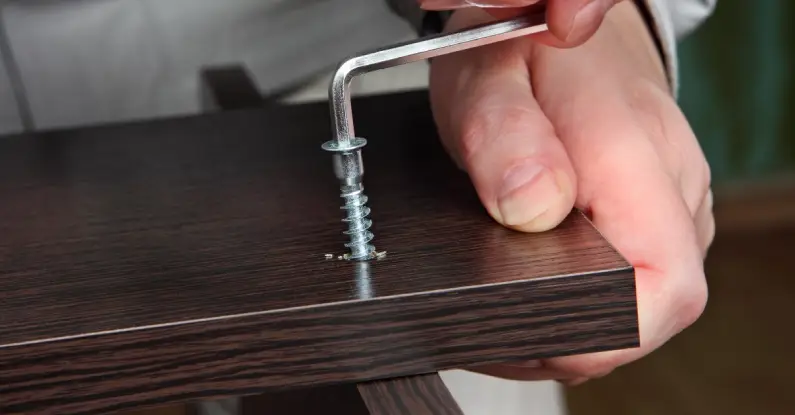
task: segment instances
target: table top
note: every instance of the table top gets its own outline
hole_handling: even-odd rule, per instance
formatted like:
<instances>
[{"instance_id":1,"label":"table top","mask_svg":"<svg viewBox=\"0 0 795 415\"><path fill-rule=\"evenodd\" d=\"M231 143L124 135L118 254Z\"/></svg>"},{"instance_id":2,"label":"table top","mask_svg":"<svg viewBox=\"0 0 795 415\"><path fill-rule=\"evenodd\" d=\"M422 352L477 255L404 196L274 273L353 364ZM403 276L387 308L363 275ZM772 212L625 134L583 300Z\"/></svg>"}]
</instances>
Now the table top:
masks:
<instances>
[{"instance_id":1,"label":"table top","mask_svg":"<svg viewBox=\"0 0 795 415\"><path fill-rule=\"evenodd\" d=\"M605 283L604 318L618 306L625 322L620 328L620 344L634 345L636 336L631 268L576 211L555 231L532 235L507 230L488 218L464 172L457 170L444 153L433 132L435 131L424 95L418 92L354 100L357 132L371 143L364 149L365 189L370 199L376 248L387 251L386 259L366 263L326 260L325 254L342 254L344 242L341 201L329 154L319 146L330 137L330 124L325 103L48 132L0 139L0 384L17 380L31 362L21 356L52 356L60 365L70 360L55 353L97 351L98 344L116 345L161 339L184 329L199 334L206 327L224 327L237 319L269 323L287 315L339 317L345 313L375 313L375 309L357 308L382 302L400 306L404 299L445 295L457 301L468 291L532 282L548 284L549 296L571 276L601 277ZM284 330L307 330L306 342L316 341L324 333L311 331L312 320L292 319ZM581 279L568 285L582 299L593 295ZM347 314L345 325L357 324L366 314ZM470 312L480 304L475 299L457 312ZM589 303L568 311L587 313ZM232 333L223 343L232 346L236 339ZM253 335L268 336L261 326Z\"/></svg>"},{"instance_id":2,"label":"table top","mask_svg":"<svg viewBox=\"0 0 795 415\"><path fill-rule=\"evenodd\" d=\"M292 308L470 286L628 267L596 234L580 235L577 245L563 248L570 222L558 232L529 236L503 229L488 218L463 174L441 156L438 144L421 132L433 127L420 117L408 123L375 105L358 109L361 130L372 142L364 151L366 191L370 199L377 248L388 252L388 259L370 263L368 282L358 275L356 263L325 260L325 253L343 253L342 213L329 155L318 146L329 136L324 104L294 110L252 111L214 116L6 138L0 141L0 216L0 338L5 346L56 338Z\"/></svg>"}]
</instances>

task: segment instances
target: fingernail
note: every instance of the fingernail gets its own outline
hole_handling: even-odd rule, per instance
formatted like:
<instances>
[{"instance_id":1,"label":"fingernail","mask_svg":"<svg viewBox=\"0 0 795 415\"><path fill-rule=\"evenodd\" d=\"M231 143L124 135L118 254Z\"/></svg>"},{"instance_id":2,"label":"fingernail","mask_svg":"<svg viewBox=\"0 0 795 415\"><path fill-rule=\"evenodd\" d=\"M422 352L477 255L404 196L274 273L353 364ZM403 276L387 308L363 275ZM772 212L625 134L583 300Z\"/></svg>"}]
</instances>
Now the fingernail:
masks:
<instances>
[{"instance_id":1,"label":"fingernail","mask_svg":"<svg viewBox=\"0 0 795 415\"><path fill-rule=\"evenodd\" d=\"M425 0L419 2L421 8L428 10L447 10L461 8L471 6L464 0Z\"/></svg>"},{"instance_id":2,"label":"fingernail","mask_svg":"<svg viewBox=\"0 0 795 415\"><path fill-rule=\"evenodd\" d=\"M523 226L528 225L549 209L551 202L557 200L560 194L560 190L552 173L542 165L534 162L527 162L514 167L504 176L501 192L498 201L498 207L504 224L510 226Z\"/></svg>"},{"instance_id":3,"label":"fingernail","mask_svg":"<svg viewBox=\"0 0 795 415\"><path fill-rule=\"evenodd\" d=\"M537 2L539 0L464 0L470 5L476 7L489 7L493 8L498 7L511 8L528 6Z\"/></svg>"},{"instance_id":4,"label":"fingernail","mask_svg":"<svg viewBox=\"0 0 795 415\"><path fill-rule=\"evenodd\" d=\"M576 41L583 36L587 34L594 25L596 20L600 18L601 15L605 13L605 2L600 0L594 0L587 3L575 14L565 39L566 42L572 42Z\"/></svg>"}]
</instances>

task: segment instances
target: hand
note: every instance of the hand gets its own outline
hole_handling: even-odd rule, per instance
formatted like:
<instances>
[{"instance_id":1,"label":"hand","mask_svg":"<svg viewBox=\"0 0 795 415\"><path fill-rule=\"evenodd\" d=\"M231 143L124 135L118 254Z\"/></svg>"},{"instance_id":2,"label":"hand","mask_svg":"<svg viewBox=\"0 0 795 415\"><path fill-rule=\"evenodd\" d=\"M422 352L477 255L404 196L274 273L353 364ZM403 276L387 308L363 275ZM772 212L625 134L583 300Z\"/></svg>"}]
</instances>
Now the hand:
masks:
<instances>
[{"instance_id":1,"label":"hand","mask_svg":"<svg viewBox=\"0 0 795 415\"><path fill-rule=\"evenodd\" d=\"M570 47L580 45L593 35L599 27L610 8L622 0L547 0L546 5L546 14L549 31L533 36L537 42L559 47ZM517 13L517 8L532 6L542 4L545 0L417 0L421 8L428 10L448 10L477 7L490 11L493 15L502 17Z\"/></svg>"},{"instance_id":2,"label":"hand","mask_svg":"<svg viewBox=\"0 0 795 415\"><path fill-rule=\"evenodd\" d=\"M559 224L575 205L589 215L598 229L636 269L641 348L549 359L525 366L500 365L474 370L502 377L529 380L554 379L572 384L600 377L655 350L702 315L708 296L702 262L714 236L709 168L693 132L671 96L660 56L634 2L621 2L608 13L601 27L588 42L574 49L558 49L520 38L433 59L431 70L431 99L435 119L443 142L455 161L470 174L481 201L495 220L508 227L525 232L547 231ZM492 17L478 9L465 9L452 14L448 31L489 21Z\"/></svg>"}]
</instances>

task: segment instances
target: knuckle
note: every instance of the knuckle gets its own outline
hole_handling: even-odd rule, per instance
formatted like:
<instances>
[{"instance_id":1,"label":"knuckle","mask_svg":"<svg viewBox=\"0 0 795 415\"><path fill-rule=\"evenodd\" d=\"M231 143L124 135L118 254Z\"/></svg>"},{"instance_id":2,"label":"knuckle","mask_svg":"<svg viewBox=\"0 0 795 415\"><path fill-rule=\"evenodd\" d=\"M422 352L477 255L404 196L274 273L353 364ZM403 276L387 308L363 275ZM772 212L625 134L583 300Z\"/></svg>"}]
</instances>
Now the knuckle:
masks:
<instances>
[{"instance_id":1,"label":"knuckle","mask_svg":"<svg viewBox=\"0 0 795 415\"><path fill-rule=\"evenodd\" d=\"M708 300L708 290L706 280L702 272L700 276L691 279L684 289L680 289L675 301L675 313L679 328L684 329L694 324L702 315L706 307Z\"/></svg>"},{"instance_id":2,"label":"knuckle","mask_svg":"<svg viewBox=\"0 0 795 415\"><path fill-rule=\"evenodd\" d=\"M704 209L705 209L708 220L707 226L710 231L711 235L709 239L712 240L714 236L715 230L714 200L714 196L712 190L708 186L707 192L705 198L705 204Z\"/></svg>"},{"instance_id":3,"label":"knuckle","mask_svg":"<svg viewBox=\"0 0 795 415\"><path fill-rule=\"evenodd\" d=\"M705 158L702 157L702 183L705 187L707 189L711 188L712 182L712 172L711 167Z\"/></svg>"},{"instance_id":4,"label":"knuckle","mask_svg":"<svg viewBox=\"0 0 795 415\"><path fill-rule=\"evenodd\" d=\"M487 126L487 122L484 117L471 111L462 117L459 126L459 131L455 145L456 146L460 157L467 165L475 155L479 153L481 148L485 145L489 136Z\"/></svg>"},{"instance_id":5,"label":"knuckle","mask_svg":"<svg viewBox=\"0 0 795 415\"><path fill-rule=\"evenodd\" d=\"M531 122L542 118L526 105L507 105L502 107L498 110L492 111L493 115L490 119L492 122L493 131L497 132L497 135L502 135L506 133L526 130L531 126L535 127Z\"/></svg>"},{"instance_id":6,"label":"knuckle","mask_svg":"<svg viewBox=\"0 0 795 415\"><path fill-rule=\"evenodd\" d=\"M714 241L716 234L716 225L714 215L710 215L710 219L709 219L707 235L706 246L705 248L707 249L711 246Z\"/></svg>"},{"instance_id":7,"label":"knuckle","mask_svg":"<svg viewBox=\"0 0 795 415\"><path fill-rule=\"evenodd\" d=\"M520 105L500 105L496 103L492 105L484 100L475 108L470 109L461 119L457 143L457 148L462 160L469 163L485 150L488 146L507 134L512 134L518 131L523 131L527 129L534 117L538 118L528 107Z\"/></svg>"},{"instance_id":8,"label":"knuckle","mask_svg":"<svg viewBox=\"0 0 795 415\"><path fill-rule=\"evenodd\" d=\"M709 164L706 159L702 156L697 164L697 169L696 178L698 187L702 195L708 198L712 182L712 173L711 168Z\"/></svg>"}]
</instances>

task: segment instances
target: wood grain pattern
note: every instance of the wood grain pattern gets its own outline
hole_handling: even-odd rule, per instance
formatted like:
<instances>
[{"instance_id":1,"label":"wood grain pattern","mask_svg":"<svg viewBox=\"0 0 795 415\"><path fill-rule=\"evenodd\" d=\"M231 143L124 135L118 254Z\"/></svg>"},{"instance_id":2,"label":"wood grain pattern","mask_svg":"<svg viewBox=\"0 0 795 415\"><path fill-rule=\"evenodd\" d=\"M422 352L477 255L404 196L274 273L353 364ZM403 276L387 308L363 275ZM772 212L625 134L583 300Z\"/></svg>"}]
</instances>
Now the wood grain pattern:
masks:
<instances>
[{"instance_id":1,"label":"wood grain pattern","mask_svg":"<svg viewBox=\"0 0 795 415\"><path fill-rule=\"evenodd\" d=\"M386 260L365 264L324 260L324 254L341 252L343 239L337 187L329 155L318 147L329 135L327 107L323 104L253 110L0 139L0 399L0 413L92 414L179 401L258 393L278 388L327 385L427 373L462 366L638 346L633 269L576 211L556 230L531 236L503 229L487 216L466 176L451 164L437 140L423 93L356 100L354 108L359 133L371 139L364 156L377 248L389 251Z\"/></svg>"},{"instance_id":2,"label":"wood grain pattern","mask_svg":"<svg viewBox=\"0 0 795 415\"><path fill-rule=\"evenodd\" d=\"M352 415L463 415L462 411L438 374L429 374L373 381L356 384L345 384L314 388L296 389L285 392L246 397L241 400L240 415L309 415L333 413Z\"/></svg>"},{"instance_id":3,"label":"wood grain pattern","mask_svg":"<svg viewBox=\"0 0 795 415\"><path fill-rule=\"evenodd\" d=\"M371 415L463 415L463 412L438 374L408 377L370 382L357 385L358 390Z\"/></svg>"}]
</instances>

